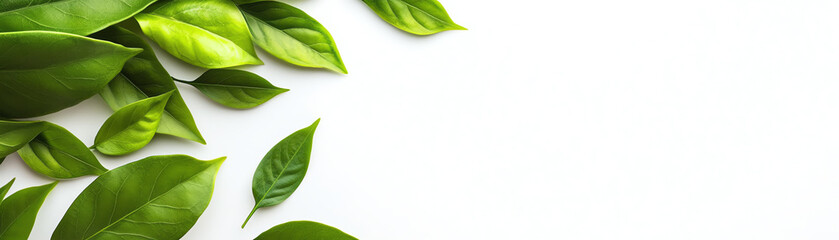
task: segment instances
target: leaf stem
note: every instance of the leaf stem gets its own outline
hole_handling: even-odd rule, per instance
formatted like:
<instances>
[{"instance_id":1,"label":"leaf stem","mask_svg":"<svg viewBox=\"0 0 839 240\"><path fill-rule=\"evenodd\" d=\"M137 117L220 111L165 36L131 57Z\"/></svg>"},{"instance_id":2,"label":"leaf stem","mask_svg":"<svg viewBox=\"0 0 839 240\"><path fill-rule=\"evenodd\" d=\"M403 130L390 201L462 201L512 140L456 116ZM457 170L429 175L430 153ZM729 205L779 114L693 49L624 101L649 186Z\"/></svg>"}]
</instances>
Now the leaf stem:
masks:
<instances>
[{"instance_id":1,"label":"leaf stem","mask_svg":"<svg viewBox=\"0 0 839 240\"><path fill-rule=\"evenodd\" d=\"M259 205L255 205L253 209L248 216L245 221L242 225L241 228L243 229L245 226L249 221L249 220L253 215L258 208L256 207Z\"/></svg>"}]
</instances>

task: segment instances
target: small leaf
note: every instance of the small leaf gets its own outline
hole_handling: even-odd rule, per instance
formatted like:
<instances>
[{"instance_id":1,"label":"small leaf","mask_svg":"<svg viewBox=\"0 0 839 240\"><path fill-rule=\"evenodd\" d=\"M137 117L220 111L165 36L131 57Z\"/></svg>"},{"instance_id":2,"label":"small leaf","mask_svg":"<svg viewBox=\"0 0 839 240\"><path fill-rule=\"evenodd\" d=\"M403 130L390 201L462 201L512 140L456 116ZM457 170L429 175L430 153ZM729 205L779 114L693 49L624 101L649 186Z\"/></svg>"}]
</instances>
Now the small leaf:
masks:
<instances>
[{"instance_id":1,"label":"small leaf","mask_svg":"<svg viewBox=\"0 0 839 240\"><path fill-rule=\"evenodd\" d=\"M275 226L259 235L255 240L326 240L356 240L358 239L336 228L320 223L309 221L293 221Z\"/></svg>"},{"instance_id":2,"label":"small leaf","mask_svg":"<svg viewBox=\"0 0 839 240\"><path fill-rule=\"evenodd\" d=\"M240 6L249 25L255 43L276 57L296 65L308 67L325 68L341 73L348 73L332 37L325 27L316 20L301 10L285 3L270 1L263 1Z\"/></svg>"},{"instance_id":3,"label":"small leaf","mask_svg":"<svg viewBox=\"0 0 839 240\"><path fill-rule=\"evenodd\" d=\"M150 157L119 167L100 176L81 192L69 208L52 235L52 240L107 239L140 239L177 240L188 232L202 214L211 200L216 174L225 158L221 158L209 161L201 161L186 155L151 156Z\"/></svg>"},{"instance_id":4,"label":"small leaf","mask_svg":"<svg viewBox=\"0 0 839 240\"><path fill-rule=\"evenodd\" d=\"M120 22L143 10L156 0L125 0L113 1L91 0L3 0L0 4L0 31L6 32L13 31L40 30L64 32L82 35L88 35L109 26Z\"/></svg>"},{"instance_id":5,"label":"small leaf","mask_svg":"<svg viewBox=\"0 0 839 240\"><path fill-rule=\"evenodd\" d=\"M6 158L5 157L21 148L37 136L42 132L47 129L47 125L43 122L24 122L6 121L0 120L0 157Z\"/></svg>"},{"instance_id":6,"label":"small leaf","mask_svg":"<svg viewBox=\"0 0 839 240\"><path fill-rule=\"evenodd\" d=\"M50 184L23 189L11 195L0 203L0 240L13 240L26 239L29 237L39 210L45 199L58 182L57 181Z\"/></svg>"},{"instance_id":7,"label":"small leaf","mask_svg":"<svg viewBox=\"0 0 839 240\"><path fill-rule=\"evenodd\" d=\"M278 205L288 198L300 185L306 173L310 159L314 133L319 123L320 119L318 119L310 126L300 130L288 136L273 147L264 157L259 164L253 177L252 190L255 201L255 206L241 227L243 228L258 208Z\"/></svg>"},{"instance_id":8,"label":"small leaf","mask_svg":"<svg viewBox=\"0 0 839 240\"><path fill-rule=\"evenodd\" d=\"M177 80L195 87L211 99L216 102L232 108L244 109L256 107L269 100L280 93L287 92L288 89L279 88L274 86L268 81L257 75L246 71L231 69L213 69L208 71L192 82Z\"/></svg>"},{"instance_id":9,"label":"small leaf","mask_svg":"<svg viewBox=\"0 0 839 240\"><path fill-rule=\"evenodd\" d=\"M172 78L158 60L153 50L147 42L135 33L120 27L111 27L92 35L93 37L110 41L129 47L140 48L144 51L127 61L122 70L100 93L105 102L115 111L131 103L153 96L157 96L170 91L175 91L167 103L158 128L157 133L172 135L204 144L206 143L195 123L194 118L177 89Z\"/></svg>"},{"instance_id":10,"label":"small leaf","mask_svg":"<svg viewBox=\"0 0 839 240\"><path fill-rule=\"evenodd\" d=\"M17 179L13 178L12 180L5 185L1 187L0 188L0 203L2 202L6 194L7 194L15 180Z\"/></svg>"},{"instance_id":11,"label":"small leaf","mask_svg":"<svg viewBox=\"0 0 839 240\"><path fill-rule=\"evenodd\" d=\"M442 5L436 0L363 0L372 10L384 20L394 26L404 31L419 35L428 35L450 30L465 30L467 29L454 23Z\"/></svg>"},{"instance_id":12,"label":"small leaf","mask_svg":"<svg viewBox=\"0 0 839 240\"><path fill-rule=\"evenodd\" d=\"M63 127L50 123L44 122L47 128L31 141L18 151L21 158L30 168L39 173L55 179L65 179L74 178L87 175L99 175L107 171L100 163L95 156L85 144L70 132Z\"/></svg>"},{"instance_id":13,"label":"small leaf","mask_svg":"<svg viewBox=\"0 0 839 240\"><path fill-rule=\"evenodd\" d=\"M168 100L174 92L168 92L168 93L138 101L128 105L116 111L112 116L108 118L100 129L95 138L94 148L101 153L109 155L121 155L137 151L149 143L152 139L159 125L163 111Z\"/></svg>"}]
</instances>

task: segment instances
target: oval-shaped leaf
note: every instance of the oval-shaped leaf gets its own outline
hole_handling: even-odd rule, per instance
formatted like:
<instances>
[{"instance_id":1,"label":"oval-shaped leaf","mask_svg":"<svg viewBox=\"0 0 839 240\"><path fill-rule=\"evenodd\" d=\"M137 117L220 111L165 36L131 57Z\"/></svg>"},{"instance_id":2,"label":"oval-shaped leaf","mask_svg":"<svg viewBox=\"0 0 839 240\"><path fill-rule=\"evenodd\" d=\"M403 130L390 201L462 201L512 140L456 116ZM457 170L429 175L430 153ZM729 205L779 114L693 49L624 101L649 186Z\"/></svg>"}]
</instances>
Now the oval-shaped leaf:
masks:
<instances>
[{"instance_id":1,"label":"oval-shaped leaf","mask_svg":"<svg viewBox=\"0 0 839 240\"><path fill-rule=\"evenodd\" d=\"M320 223L309 221L293 221L278 225L260 234L255 240L356 240L358 239L336 228Z\"/></svg>"},{"instance_id":2,"label":"oval-shaped leaf","mask_svg":"<svg viewBox=\"0 0 839 240\"><path fill-rule=\"evenodd\" d=\"M96 94L119 72L126 60L139 53L141 49L128 48L108 42L65 33L37 31L0 33L0 117L11 118L25 118L39 116L55 112L74 105Z\"/></svg>"},{"instance_id":3,"label":"oval-shaped leaf","mask_svg":"<svg viewBox=\"0 0 839 240\"><path fill-rule=\"evenodd\" d=\"M206 144L195 123L194 118L176 87L173 79L157 59L152 48L142 38L130 31L120 27L111 27L92 35L93 37L114 42L127 47L142 48L143 52L127 61L121 72L100 93L105 102L115 111L131 103L153 96L157 96L173 90L173 95L169 98L156 133L165 134L175 136Z\"/></svg>"},{"instance_id":4,"label":"oval-shaped leaf","mask_svg":"<svg viewBox=\"0 0 839 240\"><path fill-rule=\"evenodd\" d=\"M65 179L74 178L87 175L99 175L107 171L100 163L95 156L85 144L70 132L63 127L50 123L44 122L47 128L31 141L19 150L18 153L23 161L32 169L37 172L46 176L57 179Z\"/></svg>"},{"instance_id":5,"label":"oval-shaped leaf","mask_svg":"<svg viewBox=\"0 0 839 240\"><path fill-rule=\"evenodd\" d=\"M384 20L394 26L404 31L419 35L428 35L449 30L465 30L467 29L454 23L442 5L436 0L363 0L372 10Z\"/></svg>"},{"instance_id":6,"label":"oval-shaped leaf","mask_svg":"<svg viewBox=\"0 0 839 240\"><path fill-rule=\"evenodd\" d=\"M15 180L17 179L13 178L12 180L5 185L1 187L0 188L0 202L2 202L6 194L7 194Z\"/></svg>"},{"instance_id":7,"label":"oval-shaped leaf","mask_svg":"<svg viewBox=\"0 0 839 240\"><path fill-rule=\"evenodd\" d=\"M43 122L22 122L6 121L0 120L0 157L4 157L18 150L28 143L42 132L47 129L47 125Z\"/></svg>"},{"instance_id":8,"label":"oval-shaped leaf","mask_svg":"<svg viewBox=\"0 0 839 240\"><path fill-rule=\"evenodd\" d=\"M144 99L128 105L116 111L112 116L108 118L100 129L95 138L94 148L101 153L109 155L121 155L137 151L149 143L152 139L159 125L163 111L168 100L174 92L167 92L167 93L154 97Z\"/></svg>"},{"instance_id":9,"label":"oval-shaped leaf","mask_svg":"<svg viewBox=\"0 0 839 240\"><path fill-rule=\"evenodd\" d=\"M58 182L57 181L50 184L23 189L11 195L0 203L0 240L15 240L26 239L29 237L39 210L45 199Z\"/></svg>"},{"instance_id":10,"label":"oval-shaped leaf","mask_svg":"<svg viewBox=\"0 0 839 240\"><path fill-rule=\"evenodd\" d=\"M248 23L255 43L276 57L296 65L308 67L325 68L341 73L347 73L346 69L333 38L324 26L303 11L285 3L270 1L263 1L240 6Z\"/></svg>"},{"instance_id":11,"label":"oval-shaped leaf","mask_svg":"<svg viewBox=\"0 0 839 240\"><path fill-rule=\"evenodd\" d=\"M258 208L273 206L279 204L288 198L300 185L307 171L311 154L314 133L319 123L320 119L318 119L310 126L297 131L279 142L266 154L259 164L253 177L252 190L255 201L255 206L241 227L243 228Z\"/></svg>"},{"instance_id":12,"label":"oval-shaped leaf","mask_svg":"<svg viewBox=\"0 0 839 240\"><path fill-rule=\"evenodd\" d=\"M178 58L193 65L206 68L221 68L251 64L262 64L255 53L246 21L235 4L228 0L172 0L157 3L148 8L145 12L135 16L143 32L169 53Z\"/></svg>"},{"instance_id":13,"label":"oval-shaped leaf","mask_svg":"<svg viewBox=\"0 0 839 240\"><path fill-rule=\"evenodd\" d=\"M243 109L252 108L262 104L277 95L289 90L273 86L269 81L257 75L246 71L231 69L213 69L207 71L194 81L191 82L178 80L179 81L194 86L211 99L216 102L229 107L234 108Z\"/></svg>"},{"instance_id":14,"label":"oval-shaped leaf","mask_svg":"<svg viewBox=\"0 0 839 240\"><path fill-rule=\"evenodd\" d=\"M82 35L88 35L129 18L142 10L156 0L120 0L116 1L98 0L3 0L0 4L0 31L4 32L32 30L40 30L64 32Z\"/></svg>"},{"instance_id":15,"label":"oval-shaped leaf","mask_svg":"<svg viewBox=\"0 0 839 240\"><path fill-rule=\"evenodd\" d=\"M212 196L216 173L224 160L224 157L210 161L201 161L186 155L151 156L150 157L119 167L100 176L84 189L69 208L54 232L51 239L55 240L102 239L153 239L158 240L179 239L192 227L208 205Z\"/></svg>"}]
</instances>

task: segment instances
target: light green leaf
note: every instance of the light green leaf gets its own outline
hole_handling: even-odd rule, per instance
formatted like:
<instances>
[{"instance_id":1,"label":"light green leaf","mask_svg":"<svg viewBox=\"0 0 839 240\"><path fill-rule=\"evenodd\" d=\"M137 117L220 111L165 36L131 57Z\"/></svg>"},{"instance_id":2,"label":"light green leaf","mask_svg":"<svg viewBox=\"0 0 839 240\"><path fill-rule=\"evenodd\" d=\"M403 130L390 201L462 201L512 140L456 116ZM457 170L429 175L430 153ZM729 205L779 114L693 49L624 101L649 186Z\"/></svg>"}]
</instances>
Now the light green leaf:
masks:
<instances>
[{"instance_id":1,"label":"light green leaf","mask_svg":"<svg viewBox=\"0 0 839 240\"><path fill-rule=\"evenodd\" d=\"M0 31L4 32L34 30L40 30L64 32L82 35L88 35L129 18L142 10L156 0L31 0L1 0L0 5Z\"/></svg>"},{"instance_id":2,"label":"light green leaf","mask_svg":"<svg viewBox=\"0 0 839 240\"><path fill-rule=\"evenodd\" d=\"M176 87L173 80L157 59L152 48L139 36L121 27L110 27L91 36L93 37L114 42L128 47L141 48L143 52L127 61L120 74L115 77L100 93L105 102L115 111L131 103L153 96L157 96L170 91L175 91L166 104L157 133L175 136L206 144L206 142L199 131L192 115Z\"/></svg>"},{"instance_id":3,"label":"light green leaf","mask_svg":"<svg viewBox=\"0 0 839 240\"><path fill-rule=\"evenodd\" d=\"M384 20L394 26L404 31L419 35L428 35L450 30L465 30L467 29L454 23L442 5L436 0L363 0L372 10Z\"/></svg>"},{"instance_id":4,"label":"light green leaf","mask_svg":"<svg viewBox=\"0 0 839 240\"><path fill-rule=\"evenodd\" d=\"M253 177L252 190L255 201L255 206L241 227L243 228L258 208L278 205L287 199L300 185L307 171L311 154L314 133L321 119L317 119L311 126L301 129L282 140L271 149L260 162Z\"/></svg>"},{"instance_id":5,"label":"light green leaf","mask_svg":"<svg viewBox=\"0 0 839 240\"><path fill-rule=\"evenodd\" d=\"M38 121L36 122L24 122L6 121L0 120L0 157L6 158L5 157L21 148L37 136L43 131L47 129L47 125L43 122ZM2 163L1 159L0 163Z\"/></svg>"},{"instance_id":6,"label":"light green leaf","mask_svg":"<svg viewBox=\"0 0 839 240\"><path fill-rule=\"evenodd\" d=\"M168 99L172 96L173 92L168 92L161 95L144 99L128 105L116 111L112 116L108 118L100 129L95 138L94 148L101 153L109 155L121 155L137 151L149 143L152 139L159 125L163 111Z\"/></svg>"},{"instance_id":7,"label":"light green leaf","mask_svg":"<svg viewBox=\"0 0 839 240\"><path fill-rule=\"evenodd\" d=\"M194 86L211 99L216 102L232 108L244 109L256 107L269 100L280 93L287 92L288 89L279 88L274 86L268 81L257 75L246 71L231 69L213 69L207 71L194 81L190 82L179 80L178 81Z\"/></svg>"},{"instance_id":8,"label":"light green leaf","mask_svg":"<svg viewBox=\"0 0 839 240\"><path fill-rule=\"evenodd\" d=\"M345 67L333 38L324 26L303 11L285 3L269 1L263 1L240 6L250 28L255 43L276 57L296 65L308 67L325 68L341 73L348 73Z\"/></svg>"},{"instance_id":9,"label":"light green leaf","mask_svg":"<svg viewBox=\"0 0 839 240\"><path fill-rule=\"evenodd\" d=\"M356 240L358 239L336 228L320 223L309 221L293 221L275 226L259 235L255 240L336 240Z\"/></svg>"},{"instance_id":10,"label":"light green leaf","mask_svg":"<svg viewBox=\"0 0 839 240\"><path fill-rule=\"evenodd\" d=\"M58 182L57 181L50 184L23 189L11 195L0 203L0 240L17 240L26 239L29 237L39 210L45 199Z\"/></svg>"},{"instance_id":11,"label":"light green leaf","mask_svg":"<svg viewBox=\"0 0 839 240\"><path fill-rule=\"evenodd\" d=\"M18 151L21 158L30 168L39 173L52 178L59 179L68 179L88 175L99 175L107 171L100 163L95 156L85 144L70 132L63 127L50 123L44 122L47 128L31 141Z\"/></svg>"},{"instance_id":12,"label":"light green leaf","mask_svg":"<svg viewBox=\"0 0 839 240\"><path fill-rule=\"evenodd\" d=\"M151 156L150 157L122 166L100 176L84 189L69 208L52 235L52 240L79 240L137 239L176 240L183 236L195 223L209 204L212 194L216 174L225 157L209 161L201 161L186 155Z\"/></svg>"},{"instance_id":13,"label":"light green leaf","mask_svg":"<svg viewBox=\"0 0 839 240\"><path fill-rule=\"evenodd\" d=\"M172 0L158 2L142 13L135 16L143 32L160 45L160 47L179 59L196 66L207 68L221 68L251 64L262 64L255 53L246 21L234 3L228 0Z\"/></svg>"}]
</instances>

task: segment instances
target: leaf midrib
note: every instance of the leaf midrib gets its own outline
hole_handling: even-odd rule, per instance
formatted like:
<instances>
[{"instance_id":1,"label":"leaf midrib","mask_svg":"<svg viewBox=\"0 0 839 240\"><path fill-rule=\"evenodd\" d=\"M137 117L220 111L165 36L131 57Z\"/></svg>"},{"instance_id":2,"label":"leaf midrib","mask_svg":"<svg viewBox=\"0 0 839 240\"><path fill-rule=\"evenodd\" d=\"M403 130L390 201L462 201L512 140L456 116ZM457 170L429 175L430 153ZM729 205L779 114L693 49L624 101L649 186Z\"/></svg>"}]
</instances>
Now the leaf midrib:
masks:
<instances>
[{"instance_id":1,"label":"leaf midrib","mask_svg":"<svg viewBox=\"0 0 839 240\"><path fill-rule=\"evenodd\" d=\"M327 62L331 65L336 68L341 69L341 67L336 64L332 62L333 61L322 54L321 52L311 47L310 45L303 42L294 37L287 33L282 29L278 28L263 20L250 13L248 10L242 9L242 12L250 17L257 20L257 21L270 27L280 32L284 35L294 40L317 54L321 58ZM332 48L332 44L329 44L330 48L334 50L334 48ZM331 36L329 36L330 40L334 41ZM338 51L333 51L334 54ZM300 58L296 60L301 60Z\"/></svg>"},{"instance_id":2,"label":"leaf midrib","mask_svg":"<svg viewBox=\"0 0 839 240\"><path fill-rule=\"evenodd\" d=\"M279 180L283 175L285 171L288 167L293 161L299 152L309 139L312 134L307 133L306 137L303 142L303 144L299 145L295 152L290 159L290 161L284 166L282 171L280 173L274 180L271 185L268 189L263 195L261 199L257 202L254 208L255 209L257 209L259 205L267 196L269 191L274 188L274 187Z\"/></svg>"}]
</instances>

